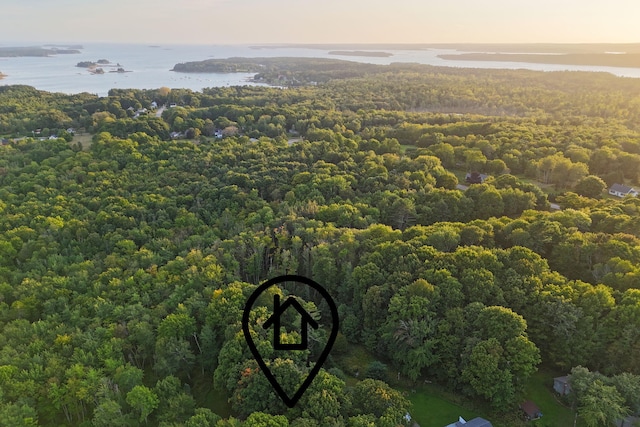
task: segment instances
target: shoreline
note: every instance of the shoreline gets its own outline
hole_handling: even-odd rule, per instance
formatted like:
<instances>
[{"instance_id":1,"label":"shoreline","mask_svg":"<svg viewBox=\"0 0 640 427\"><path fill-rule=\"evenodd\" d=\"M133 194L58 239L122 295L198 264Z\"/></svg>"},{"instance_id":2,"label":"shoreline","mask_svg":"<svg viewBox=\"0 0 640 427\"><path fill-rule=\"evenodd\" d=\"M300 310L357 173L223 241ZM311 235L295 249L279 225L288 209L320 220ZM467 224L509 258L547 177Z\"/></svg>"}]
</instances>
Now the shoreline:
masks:
<instances>
[{"instance_id":1,"label":"shoreline","mask_svg":"<svg viewBox=\"0 0 640 427\"><path fill-rule=\"evenodd\" d=\"M462 53L460 54L441 54L437 56L442 59L457 61L480 61L503 62L529 63L555 65L589 66L604 67L640 68L640 54L620 53L622 54L604 53L564 54L536 54L516 53L512 54L508 53Z\"/></svg>"},{"instance_id":2,"label":"shoreline","mask_svg":"<svg viewBox=\"0 0 640 427\"><path fill-rule=\"evenodd\" d=\"M182 88L200 91L204 88L247 84L246 78L262 70L242 70L233 68L214 70L225 74L203 73L204 69L196 70L192 74L169 71L176 63L196 61L212 57L225 61L234 58L252 58L264 54L273 64L282 65L282 57L301 58L310 55L318 60L360 62L382 65L409 63L451 68L493 69L498 70L523 69L542 72L549 71L601 72L624 78L640 78L640 68L606 67L534 64L492 61L456 61L437 58L438 54L464 53L450 50L411 52L379 50L395 54L391 58L351 57L327 55L327 51L291 49L258 51L245 46L239 48L231 47L190 46L166 52L163 48L150 48L146 44L90 44L82 55L74 56L61 55L56 58L0 58L0 70L6 75L0 82L0 86L18 84L32 86L39 90L72 94L84 92L106 96L112 88L144 89L161 87ZM116 63L120 62L127 73L109 73L112 67L105 67L103 77L92 76L85 68L73 67L80 61L93 61L104 58ZM356 50L379 51L367 46ZM231 71L243 71L247 74L228 73ZM251 83L264 84L263 80Z\"/></svg>"},{"instance_id":3,"label":"shoreline","mask_svg":"<svg viewBox=\"0 0 640 427\"><path fill-rule=\"evenodd\" d=\"M329 55L350 56L373 57L389 57L393 56L393 53L378 51L329 51L328 53Z\"/></svg>"}]
</instances>

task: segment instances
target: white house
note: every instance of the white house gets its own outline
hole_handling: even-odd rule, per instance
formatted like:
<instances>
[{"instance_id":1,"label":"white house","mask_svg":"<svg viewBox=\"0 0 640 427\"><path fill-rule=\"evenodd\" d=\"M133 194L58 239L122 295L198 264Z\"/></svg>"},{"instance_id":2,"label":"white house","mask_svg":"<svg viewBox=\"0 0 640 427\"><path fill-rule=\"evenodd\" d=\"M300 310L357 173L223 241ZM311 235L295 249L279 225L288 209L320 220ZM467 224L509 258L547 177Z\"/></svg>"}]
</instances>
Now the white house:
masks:
<instances>
[{"instance_id":1,"label":"white house","mask_svg":"<svg viewBox=\"0 0 640 427\"><path fill-rule=\"evenodd\" d=\"M632 187L627 186L622 184L614 183L609 189L609 194L619 197L624 197L628 195L634 197L638 197L638 191Z\"/></svg>"}]
</instances>

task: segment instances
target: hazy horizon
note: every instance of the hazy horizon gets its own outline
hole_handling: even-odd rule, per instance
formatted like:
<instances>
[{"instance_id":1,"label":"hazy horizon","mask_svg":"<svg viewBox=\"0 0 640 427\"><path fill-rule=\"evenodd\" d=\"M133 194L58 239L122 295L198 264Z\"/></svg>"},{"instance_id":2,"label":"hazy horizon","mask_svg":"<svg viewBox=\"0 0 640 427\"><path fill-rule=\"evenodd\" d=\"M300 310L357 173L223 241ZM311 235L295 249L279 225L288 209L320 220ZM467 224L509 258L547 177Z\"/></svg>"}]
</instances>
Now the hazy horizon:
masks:
<instances>
[{"instance_id":1,"label":"hazy horizon","mask_svg":"<svg viewBox=\"0 0 640 427\"><path fill-rule=\"evenodd\" d=\"M436 3L417 0L397 0L392 3L380 0L352 0L347 2L334 0L273 0L269 2L254 0L184 0L180 2L165 0L111 0L108 5L78 0L9 0L0 17L0 45L6 45L8 41L24 43L94 43L98 42L168 44L361 44L496 43L606 43L623 44L640 42L637 19L640 14L640 2L633 0L613 0L606 2L593 0L563 1L540 0L534 4L524 4L510 0L454 0Z\"/></svg>"}]
</instances>

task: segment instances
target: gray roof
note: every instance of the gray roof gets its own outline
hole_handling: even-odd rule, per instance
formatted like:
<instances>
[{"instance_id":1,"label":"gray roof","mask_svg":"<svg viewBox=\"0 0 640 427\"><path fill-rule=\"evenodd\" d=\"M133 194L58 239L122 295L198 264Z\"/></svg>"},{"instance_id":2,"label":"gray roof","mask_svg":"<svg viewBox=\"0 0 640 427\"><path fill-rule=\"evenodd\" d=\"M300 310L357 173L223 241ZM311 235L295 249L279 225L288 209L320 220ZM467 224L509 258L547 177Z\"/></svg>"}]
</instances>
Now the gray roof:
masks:
<instances>
[{"instance_id":1,"label":"gray roof","mask_svg":"<svg viewBox=\"0 0 640 427\"><path fill-rule=\"evenodd\" d=\"M464 424L458 423L460 422L456 423L456 426L461 425L459 426L468 427L493 427L491 423L487 420L484 419L480 417L478 417L468 421Z\"/></svg>"},{"instance_id":2,"label":"gray roof","mask_svg":"<svg viewBox=\"0 0 640 427\"><path fill-rule=\"evenodd\" d=\"M626 194L630 192L634 188L621 184L615 183L610 187L610 191L612 191Z\"/></svg>"}]
</instances>

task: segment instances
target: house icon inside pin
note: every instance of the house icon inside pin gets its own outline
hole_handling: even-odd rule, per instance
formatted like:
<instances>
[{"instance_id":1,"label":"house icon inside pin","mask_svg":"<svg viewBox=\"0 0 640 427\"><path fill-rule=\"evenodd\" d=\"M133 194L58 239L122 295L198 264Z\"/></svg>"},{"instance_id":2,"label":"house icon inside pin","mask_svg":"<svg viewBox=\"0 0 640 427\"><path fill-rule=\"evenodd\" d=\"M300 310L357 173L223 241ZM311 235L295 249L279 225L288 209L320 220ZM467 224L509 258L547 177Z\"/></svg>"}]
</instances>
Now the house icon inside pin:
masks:
<instances>
[{"instance_id":1,"label":"house icon inside pin","mask_svg":"<svg viewBox=\"0 0 640 427\"><path fill-rule=\"evenodd\" d=\"M308 348L308 327L309 325L315 329L317 329L319 325L294 297L289 296L281 306L280 301L280 295L274 295L274 313L263 323L263 328L267 329L273 325L274 327L274 342L273 346L275 350L304 350ZM300 327L301 335L301 342L292 344L284 343L280 342L281 334L281 315L290 307L294 308L301 315L301 323Z\"/></svg>"}]
</instances>

